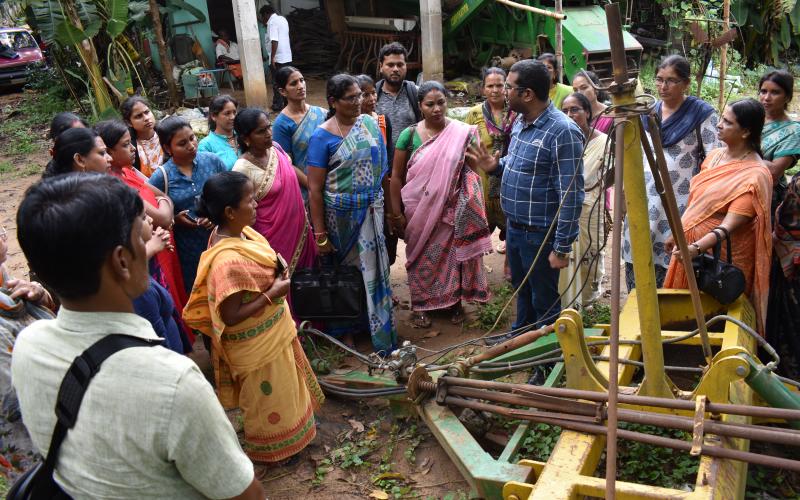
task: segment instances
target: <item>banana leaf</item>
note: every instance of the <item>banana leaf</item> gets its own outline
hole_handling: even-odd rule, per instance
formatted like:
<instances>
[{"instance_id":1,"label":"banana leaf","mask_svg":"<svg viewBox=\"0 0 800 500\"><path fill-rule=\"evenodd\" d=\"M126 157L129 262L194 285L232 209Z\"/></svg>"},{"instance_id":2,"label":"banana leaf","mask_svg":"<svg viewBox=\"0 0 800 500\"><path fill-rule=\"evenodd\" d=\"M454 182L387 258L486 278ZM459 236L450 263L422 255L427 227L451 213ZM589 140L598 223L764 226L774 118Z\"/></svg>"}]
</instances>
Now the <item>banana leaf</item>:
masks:
<instances>
[{"instance_id":1,"label":"banana leaf","mask_svg":"<svg viewBox=\"0 0 800 500\"><path fill-rule=\"evenodd\" d=\"M106 0L106 4L109 16L107 23L107 31L110 37L113 39L123 33L129 21L129 4L128 0Z\"/></svg>"},{"instance_id":2,"label":"banana leaf","mask_svg":"<svg viewBox=\"0 0 800 500\"><path fill-rule=\"evenodd\" d=\"M800 34L800 2L796 2L794 7L789 15L792 25L794 34Z\"/></svg>"},{"instance_id":3,"label":"banana leaf","mask_svg":"<svg viewBox=\"0 0 800 500\"><path fill-rule=\"evenodd\" d=\"M791 45L791 30L788 16L784 15L780 22L780 40L784 50L788 50Z\"/></svg>"},{"instance_id":4,"label":"banana leaf","mask_svg":"<svg viewBox=\"0 0 800 500\"><path fill-rule=\"evenodd\" d=\"M731 2L730 9L731 14L737 23L741 26L745 26L748 20L749 8L745 0L736 0Z\"/></svg>"}]
</instances>

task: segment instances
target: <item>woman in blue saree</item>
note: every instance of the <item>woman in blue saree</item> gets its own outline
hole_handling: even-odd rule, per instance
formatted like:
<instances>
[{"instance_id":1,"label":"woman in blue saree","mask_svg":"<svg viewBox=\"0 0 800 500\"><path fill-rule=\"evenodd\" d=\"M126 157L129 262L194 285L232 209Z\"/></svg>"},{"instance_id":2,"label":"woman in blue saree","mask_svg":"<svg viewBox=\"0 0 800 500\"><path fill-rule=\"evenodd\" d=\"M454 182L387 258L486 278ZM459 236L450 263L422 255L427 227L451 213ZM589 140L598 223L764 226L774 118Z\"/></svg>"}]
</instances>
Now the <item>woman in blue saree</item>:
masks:
<instances>
[{"instance_id":1,"label":"woman in blue saree","mask_svg":"<svg viewBox=\"0 0 800 500\"><path fill-rule=\"evenodd\" d=\"M307 178L307 157L310 139L315 130L326 120L326 112L323 108L306 104L306 82L301 72L292 66L286 66L278 70L275 77L279 91L286 100L287 104L276 118L272 126L273 138L289 156L297 171L298 180L303 198L307 200L308 183Z\"/></svg>"},{"instance_id":2,"label":"woman in blue saree","mask_svg":"<svg viewBox=\"0 0 800 500\"><path fill-rule=\"evenodd\" d=\"M361 91L354 77L342 74L330 78L327 85L327 97L331 108L328 119L312 135L308 152L309 203L315 238L319 253L332 255L337 262L358 267L362 274L366 290L367 317L361 325L336 323L328 326L332 334L343 336L345 341L352 344L352 334L368 326L374 350L385 355L397 346L397 334L392 308L388 257L384 235L384 193L388 193L388 163L385 143L376 122L372 117L360 114Z\"/></svg>"}]
</instances>

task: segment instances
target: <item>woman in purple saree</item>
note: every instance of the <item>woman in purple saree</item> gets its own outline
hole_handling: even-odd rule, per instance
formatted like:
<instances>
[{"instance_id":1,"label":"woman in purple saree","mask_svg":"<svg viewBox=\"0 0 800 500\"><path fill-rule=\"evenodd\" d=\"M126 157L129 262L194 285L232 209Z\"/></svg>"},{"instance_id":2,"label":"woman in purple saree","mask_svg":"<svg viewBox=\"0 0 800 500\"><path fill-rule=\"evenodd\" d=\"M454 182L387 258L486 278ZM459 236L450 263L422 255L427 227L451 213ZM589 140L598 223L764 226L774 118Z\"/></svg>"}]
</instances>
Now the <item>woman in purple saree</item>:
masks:
<instances>
[{"instance_id":1,"label":"woman in purple saree","mask_svg":"<svg viewBox=\"0 0 800 500\"><path fill-rule=\"evenodd\" d=\"M270 123L267 114L260 109L246 108L236 116L235 127L243 153L234 165L233 170L245 174L253 181L255 188L254 196L257 202L256 219L253 228L266 238L272 248L284 257L289 266L289 276L298 268L312 267L316 261L317 253L294 168L288 156L277 143L273 143Z\"/></svg>"}]
</instances>

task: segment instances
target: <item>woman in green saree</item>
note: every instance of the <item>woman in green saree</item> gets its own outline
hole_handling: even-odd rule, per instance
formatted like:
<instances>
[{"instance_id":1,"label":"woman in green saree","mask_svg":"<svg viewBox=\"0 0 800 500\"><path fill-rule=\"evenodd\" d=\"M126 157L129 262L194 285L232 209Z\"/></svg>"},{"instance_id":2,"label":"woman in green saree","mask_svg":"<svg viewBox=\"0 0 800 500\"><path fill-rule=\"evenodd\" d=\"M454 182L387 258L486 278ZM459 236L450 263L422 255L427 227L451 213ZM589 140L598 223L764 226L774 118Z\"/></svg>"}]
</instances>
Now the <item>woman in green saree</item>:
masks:
<instances>
[{"instance_id":1,"label":"woman in green saree","mask_svg":"<svg viewBox=\"0 0 800 500\"><path fill-rule=\"evenodd\" d=\"M762 135L762 141L763 159L773 176L774 184L772 210L773 215L779 201L785 196L787 183L785 178L786 172L794 167L800 155L800 123L791 120L787 114L788 105L792 98L794 81L793 76L785 70L777 70L764 74L759 83L759 100L766 110L766 120Z\"/></svg>"}]
</instances>

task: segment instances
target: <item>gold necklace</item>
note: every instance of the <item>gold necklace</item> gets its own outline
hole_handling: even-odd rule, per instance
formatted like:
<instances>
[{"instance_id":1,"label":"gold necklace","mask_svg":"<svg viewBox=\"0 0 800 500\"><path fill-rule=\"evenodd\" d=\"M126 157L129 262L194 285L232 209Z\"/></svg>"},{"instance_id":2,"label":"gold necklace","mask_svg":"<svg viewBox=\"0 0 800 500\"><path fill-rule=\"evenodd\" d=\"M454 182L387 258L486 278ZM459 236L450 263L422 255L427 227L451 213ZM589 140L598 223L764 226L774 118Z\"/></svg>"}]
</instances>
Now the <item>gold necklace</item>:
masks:
<instances>
[{"instance_id":1,"label":"gold necklace","mask_svg":"<svg viewBox=\"0 0 800 500\"><path fill-rule=\"evenodd\" d=\"M733 158L728 157L728 159L725 163L735 162L741 161L753 152L751 150L747 150L742 156L736 159L731 159ZM715 160L711 168L713 168L717 166L721 163L723 156L728 156L728 151L727 150L723 153L718 155Z\"/></svg>"}]
</instances>

